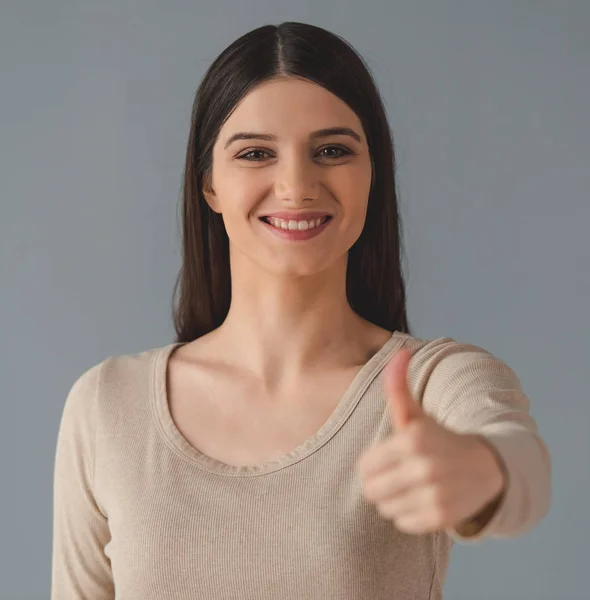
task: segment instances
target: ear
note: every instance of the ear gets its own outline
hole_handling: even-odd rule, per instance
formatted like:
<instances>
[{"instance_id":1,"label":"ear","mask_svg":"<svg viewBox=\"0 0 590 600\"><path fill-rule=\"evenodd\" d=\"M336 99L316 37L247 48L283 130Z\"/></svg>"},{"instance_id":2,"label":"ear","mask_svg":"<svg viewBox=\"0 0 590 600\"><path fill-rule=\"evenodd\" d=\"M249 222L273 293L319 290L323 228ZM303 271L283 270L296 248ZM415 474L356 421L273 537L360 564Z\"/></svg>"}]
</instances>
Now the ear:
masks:
<instances>
[{"instance_id":1,"label":"ear","mask_svg":"<svg viewBox=\"0 0 590 600\"><path fill-rule=\"evenodd\" d=\"M213 188L210 174L204 176L203 183L202 192L205 200L213 212L221 213L217 196Z\"/></svg>"}]
</instances>

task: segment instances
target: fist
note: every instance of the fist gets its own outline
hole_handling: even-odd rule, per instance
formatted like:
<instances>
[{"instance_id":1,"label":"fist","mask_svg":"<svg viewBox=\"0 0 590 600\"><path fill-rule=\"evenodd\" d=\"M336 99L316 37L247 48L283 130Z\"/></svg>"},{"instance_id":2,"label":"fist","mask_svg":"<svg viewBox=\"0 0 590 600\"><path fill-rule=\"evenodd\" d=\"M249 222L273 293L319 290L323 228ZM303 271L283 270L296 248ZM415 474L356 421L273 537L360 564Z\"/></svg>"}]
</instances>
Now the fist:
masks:
<instances>
[{"instance_id":1,"label":"fist","mask_svg":"<svg viewBox=\"0 0 590 600\"><path fill-rule=\"evenodd\" d=\"M369 450L361 459L358 464L365 499L374 504L381 516L394 522L397 528L407 533L420 534L456 527L474 518L501 496L505 483L504 472L496 456L485 442L477 435L456 433L439 424L424 411L413 398L407 383L407 374L411 352L404 348L395 354L385 369L383 377L394 434L389 440Z\"/></svg>"}]
</instances>

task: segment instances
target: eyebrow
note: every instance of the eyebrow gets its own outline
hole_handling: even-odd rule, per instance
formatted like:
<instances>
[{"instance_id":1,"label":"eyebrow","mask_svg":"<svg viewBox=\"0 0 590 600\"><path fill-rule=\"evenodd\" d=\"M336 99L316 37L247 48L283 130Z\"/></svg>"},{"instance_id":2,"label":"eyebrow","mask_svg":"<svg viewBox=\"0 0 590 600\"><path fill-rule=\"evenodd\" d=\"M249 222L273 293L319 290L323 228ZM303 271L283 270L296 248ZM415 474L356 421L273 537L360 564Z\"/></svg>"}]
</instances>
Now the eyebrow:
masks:
<instances>
[{"instance_id":1,"label":"eyebrow","mask_svg":"<svg viewBox=\"0 0 590 600\"><path fill-rule=\"evenodd\" d=\"M348 136L359 142L361 141L360 135L352 129L345 127L333 127L329 128L321 129L311 133L308 138L312 140L325 137L341 135L342 136ZM237 132L230 137L225 144L224 148L226 148L234 142L238 140L253 140L276 141L277 139L276 135L253 132Z\"/></svg>"}]
</instances>

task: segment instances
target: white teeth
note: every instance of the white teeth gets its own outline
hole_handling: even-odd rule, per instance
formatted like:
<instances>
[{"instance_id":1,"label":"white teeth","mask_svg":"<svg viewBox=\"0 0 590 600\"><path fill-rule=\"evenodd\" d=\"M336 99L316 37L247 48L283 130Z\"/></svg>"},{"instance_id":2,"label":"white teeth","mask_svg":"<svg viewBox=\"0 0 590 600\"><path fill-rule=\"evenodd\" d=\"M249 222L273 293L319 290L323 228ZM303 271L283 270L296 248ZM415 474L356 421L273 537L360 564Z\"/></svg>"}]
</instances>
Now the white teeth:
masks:
<instances>
[{"instance_id":1,"label":"white teeth","mask_svg":"<svg viewBox=\"0 0 590 600\"><path fill-rule=\"evenodd\" d=\"M274 217L270 217L266 220L273 226L284 230L295 231L303 231L314 228L322 224L327 218L327 217L320 218L308 221L302 220L292 220L286 221L282 219Z\"/></svg>"}]
</instances>

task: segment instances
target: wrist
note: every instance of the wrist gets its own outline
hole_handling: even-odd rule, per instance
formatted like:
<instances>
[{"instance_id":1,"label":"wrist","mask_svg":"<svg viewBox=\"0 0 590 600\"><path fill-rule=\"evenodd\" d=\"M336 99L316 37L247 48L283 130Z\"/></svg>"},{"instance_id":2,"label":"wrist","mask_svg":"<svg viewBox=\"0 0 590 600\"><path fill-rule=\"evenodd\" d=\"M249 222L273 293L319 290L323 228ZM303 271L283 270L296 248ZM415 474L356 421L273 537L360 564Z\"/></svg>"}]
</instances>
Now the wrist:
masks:
<instances>
[{"instance_id":1,"label":"wrist","mask_svg":"<svg viewBox=\"0 0 590 600\"><path fill-rule=\"evenodd\" d=\"M485 482L483 486L488 492L479 510L466 521L475 532L481 531L490 521L494 516L499 508L503 500L507 485L507 475L503 462L495 451L483 436L478 435L471 436L474 443L474 459L481 470Z\"/></svg>"},{"instance_id":2,"label":"wrist","mask_svg":"<svg viewBox=\"0 0 590 600\"><path fill-rule=\"evenodd\" d=\"M486 481L489 486L489 496L487 503L493 502L497 499L503 496L507 486L507 472L502 459L485 437L481 435L473 435L478 449L478 454L477 459L482 466Z\"/></svg>"}]
</instances>

